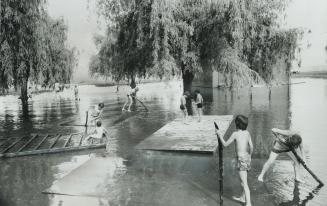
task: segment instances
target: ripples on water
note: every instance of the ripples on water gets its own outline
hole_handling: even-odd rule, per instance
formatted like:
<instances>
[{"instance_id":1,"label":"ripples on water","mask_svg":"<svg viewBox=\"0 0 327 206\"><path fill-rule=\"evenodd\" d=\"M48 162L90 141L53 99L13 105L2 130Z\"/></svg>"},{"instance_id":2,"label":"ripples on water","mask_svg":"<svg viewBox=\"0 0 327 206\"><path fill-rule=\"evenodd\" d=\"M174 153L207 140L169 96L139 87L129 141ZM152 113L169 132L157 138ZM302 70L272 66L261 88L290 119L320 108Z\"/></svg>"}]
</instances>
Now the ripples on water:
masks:
<instances>
[{"instance_id":1,"label":"ripples on water","mask_svg":"<svg viewBox=\"0 0 327 206\"><path fill-rule=\"evenodd\" d=\"M84 132L84 127L61 127L60 123L80 124L85 122L85 111L91 106L103 101L105 105L103 124L110 132L113 138L110 150L112 154L122 157L126 160L127 174L139 176L161 174L172 179L182 180L186 177L209 191L216 192L216 184L212 181L216 176L210 157L206 156L162 153L162 152L142 152L134 150L134 146L150 135L168 122L181 115L179 111L179 99L181 92L180 83L173 83L169 86L159 83L141 85L138 96L147 106L150 112L146 112L139 104L136 112L121 114L121 108L126 98L127 87L121 87L119 93L115 93L115 87L79 86L80 101L75 101L71 89L59 94L51 93L46 93L35 95L29 105L29 113L28 117L23 117L19 100L14 96L0 97L0 138L5 138L23 135L27 133L55 133ZM284 86L273 88L270 102L268 91L262 88L252 88L252 99L249 90L242 90L236 91L200 88L205 100L204 109L204 114L222 115L227 114L244 114L249 116L249 130L252 136L255 148L254 157L255 168L251 171L252 175L249 179L252 188L254 202L261 200L259 196L262 192L257 183L253 183L269 153L273 139L270 129L274 127L283 128L293 128L301 132L310 160L310 167L323 181L327 179L327 164L324 158L326 154L327 112L327 81L323 79L293 79L294 82L306 81L304 84L295 84L290 87ZM83 152L29 157L1 160L0 179L1 190L0 197L0 205L58 205L63 198L40 195L41 191L51 186L53 182L73 168L88 159L90 151ZM297 195L295 186L289 178L293 171L286 160L287 166L283 167L284 161L280 161L269 173L268 189L267 193L273 194L275 204L286 205L298 204L311 194L309 190L314 188L314 184L299 190L301 194ZM313 198L307 201L307 205L323 205L327 200L327 190L323 187L316 196L313 192ZM225 185L226 194L234 193L235 184ZM234 157L234 148L226 149L226 159ZM76 198L67 198L64 203L84 200ZM85 203L94 201L101 205L98 200L92 200L85 198ZM225 165L226 171L233 170L230 165ZM136 191L129 191L130 198ZM300 198L294 200L294 194ZM288 159L282 155L281 159ZM230 181L227 176L225 182Z\"/></svg>"}]
</instances>

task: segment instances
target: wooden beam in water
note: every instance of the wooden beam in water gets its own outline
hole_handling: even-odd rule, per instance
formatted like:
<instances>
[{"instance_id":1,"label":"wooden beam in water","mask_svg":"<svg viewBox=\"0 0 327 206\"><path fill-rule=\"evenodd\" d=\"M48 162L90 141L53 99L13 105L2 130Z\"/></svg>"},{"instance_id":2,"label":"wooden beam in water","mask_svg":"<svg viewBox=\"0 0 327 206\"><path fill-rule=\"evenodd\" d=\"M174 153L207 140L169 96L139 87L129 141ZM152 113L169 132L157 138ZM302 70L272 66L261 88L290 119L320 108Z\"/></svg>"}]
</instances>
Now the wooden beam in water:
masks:
<instances>
[{"instance_id":1,"label":"wooden beam in water","mask_svg":"<svg viewBox=\"0 0 327 206\"><path fill-rule=\"evenodd\" d=\"M58 134L54 142L50 145L49 149L52 149L56 143L57 143L59 139L62 135L60 134Z\"/></svg>"},{"instance_id":2,"label":"wooden beam in water","mask_svg":"<svg viewBox=\"0 0 327 206\"><path fill-rule=\"evenodd\" d=\"M8 139L1 143L0 146L0 147L4 145L6 143L11 141L8 141L14 139L12 138L8 138Z\"/></svg>"},{"instance_id":3,"label":"wooden beam in water","mask_svg":"<svg viewBox=\"0 0 327 206\"><path fill-rule=\"evenodd\" d=\"M69 138L68 138L64 144L63 148L64 147L66 147L74 134L70 134Z\"/></svg>"},{"instance_id":4,"label":"wooden beam in water","mask_svg":"<svg viewBox=\"0 0 327 206\"><path fill-rule=\"evenodd\" d=\"M81 146L84 135L82 133L81 136L79 143L79 146Z\"/></svg>"},{"instance_id":5,"label":"wooden beam in water","mask_svg":"<svg viewBox=\"0 0 327 206\"><path fill-rule=\"evenodd\" d=\"M5 153L6 152L14 146L24 138L25 137L22 137L20 138L14 142L5 149L2 151L1 152L1 153Z\"/></svg>"},{"instance_id":6,"label":"wooden beam in water","mask_svg":"<svg viewBox=\"0 0 327 206\"><path fill-rule=\"evenodd\" d=\"M0 154L0 157L4 157L9 158L13 157L26 156L32 155L47 154L63 152L76 151L82 150L91 149L105 148L106 145L104 144L98 144L94 145L89 145L77 147L73 147L57 148L48 149L34 150L20 152L8 153Z\"/></svg>"},{"instance_id":7,"label":"wooden beam in water","mask_svg":"<svg viewBox=\"0 0 327 206\"><path fill-rule=\"evenodd\" d=\"M37 134L35 135L29 140L20 148L15 152L20 152L21 151L35 139L38 135Z\"/></svg>"},{"instance_id":8,"label":"wooden beam in water","mask_svg":"<svg viewBox=\"0 0 327 206\"><path fill-rule=\"evenodd\" d=\"M41 145L49 136L48 133L40 142L34 149L35 150L39 149Z\"/></svg>"}]
</instances>

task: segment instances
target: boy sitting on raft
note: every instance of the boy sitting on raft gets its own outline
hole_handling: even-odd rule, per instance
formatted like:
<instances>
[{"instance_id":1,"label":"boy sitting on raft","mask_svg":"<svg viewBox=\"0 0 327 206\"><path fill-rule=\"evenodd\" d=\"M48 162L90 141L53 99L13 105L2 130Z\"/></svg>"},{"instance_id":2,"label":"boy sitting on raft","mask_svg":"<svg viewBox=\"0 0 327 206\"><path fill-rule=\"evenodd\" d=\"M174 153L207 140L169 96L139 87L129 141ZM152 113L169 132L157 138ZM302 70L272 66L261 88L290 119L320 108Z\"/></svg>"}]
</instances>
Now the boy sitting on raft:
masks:
<instances>
[{"instance_id":1,"label":"boy sitting on raft","mask_svg":"<svg viewBox=\"0 0 327 206\"><path fill-rule=\"evenodd\" d=\"M122 111L125 111L125 108L128 103L129 103L128 110L126 111L131 112L131 106L133 102L133 100L136 96L136 94L139 90L139 89L135 84L135 86L133 89L131 86L131 90L128 92L127 96L127 100L124 105L122 109Z\"/></svg>"},{"instance_id":2,"label":"boy sitting on raft","mask_svg":"<svg viewBox=\"0 0 327 206\"><path fill-rule=\"evenodd\" d=\"M247 173L250 169L251 160L251 156L253 152L253 146L250 133L246 130L248 125L248 118L242 115L236 115L235 122L237 131L233 132L229 139L226 141L220 136L216 128L216 133L222 143L224 147L226 147L235 141L236 145L237 163L237 167L243 191L242 195L239 197L232 197L234 199L241 202L246 203L246 206L251 206L250 191L247 180Z\"/></svg>"},{"instance_id":3,"label":"boy sitting on raft","mask_svg":"<svg viewBox=\"0 0 327 206\"><path fill-rule=\"evenodd\" d=\"M297 159L292 152L292 149L295 149L295 151L303 160L304 154L304 153L302 141L302 137L295 132L290 130L283 130L275 128L273 128L272 131L276 138L273 148L270 154L269 158L264 165L262 170L259 176L258 175L258 180L262 182L265 174L272 164L275 161L279 154L283 153L287 153L289 157L293 160L294 164L295 178L295 180L299 182L303 182L303 180L299 177L300 173L300 164Z\"/></svg>"},{"instance_id":4,"label":"boy sitting on raft","mask_svg":"<svg viewBox=\"0 0 327 206\"><path fill-rule=\"evenodd\" d=\"M93 144L100 144L105 142L106 144L106 151L108 151L109 135L108 131L104 128L102 127L102 122L100 120L96 122L96 127L93 132L86 137L84 142L90 144L91 142L89 141L92 141Z\"/></svg>"}]
</instances>

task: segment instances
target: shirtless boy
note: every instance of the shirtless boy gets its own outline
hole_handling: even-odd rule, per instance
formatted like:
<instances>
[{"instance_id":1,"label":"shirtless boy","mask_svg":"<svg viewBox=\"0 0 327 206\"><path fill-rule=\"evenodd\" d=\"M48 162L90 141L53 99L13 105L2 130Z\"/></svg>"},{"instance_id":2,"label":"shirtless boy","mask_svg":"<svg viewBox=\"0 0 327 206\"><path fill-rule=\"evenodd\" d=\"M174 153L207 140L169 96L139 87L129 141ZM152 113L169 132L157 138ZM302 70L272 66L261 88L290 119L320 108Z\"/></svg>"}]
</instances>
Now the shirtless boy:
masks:
<instances>
[{"instance_id":1,"label":"shirtless boy","mask_svg":"<svg viewBox=\"0 0 327 206\"><path fill-rule=\"evenodd\" d=\"M90 124L93 124L93 122L96 123L96 121L101 119L102 118L102 114L104 106L104 103L99 103L98 105L94 106L95 107L89 109L88 111L90 114Z\"/></svg>"},{"instance_id":2,"label":"shirtless boy","mask_svg":"<svg viewBox=\"0 0 327 206\"><path fill-rule=\"evenodd\" d=\"M131 112L131 106L133 102L133 100L136 96L136 94L139 90L139 89L136 85L133 89L131 86L131 90L128 92L127 96L127 100L124 105L122 109L122 111L125 111L125 108L128 103L129 103L128 110L126 111Z\"/></svg>"},{"instance_id":3,"label":"shirtless boy","mask_svg":"<svg viewBox=\"0 0 327 206\"><path fill-rule=\"evenodd\" d=\"M199 90L195 90L195 100L196 108L198 116L198 122L202 121L201 120L202 112L203 102L203 98Z\"/></svg>"},{"instance_id":4,"label":"shirtless boy","mask_svg":"<svg viewBox=\"0 0 327 206\"><path fill-rule=\"evenodd\" d=\"M183 121L185 125L186 123L186 119L187 121L188 114L186 106L186 98L188 98L189 94L189 92L185 91L187 92L184 92L180 100L180 108L183 114Z\"/></svg>"},{"instance_id":5,"label":"shirtless boy","mask_svg":"<svg viewBox=\"0 0 327 206\"><path fill-rule=\"evenodd\" d=\"M248 118L242 115L236 115L235 121L237 132L236 130L226 142L219 134L218 130L215 131L225 148L233 142L237 143L236 144L237 162L237 166L243 192L240 197L232 197L234 199L241 202L246 203L246 206L251 206L250 191L248 186L247 177L247 173L250 169L251 160L251 156L253 151L253 146L250 134L246 129L248 124Z\"/></svg>"},{"instance_id":6,"label":"shirtless boy","mask_svg":"<svg viewBox=\"0 0 327 206\"><path fill-rule=\"evenodd\" d=\"M271 150L269 158L267 161L264 165L262 170L259 176L258 175L258 180L262 182L265 174L272 164L275 161L279 154L283 153L287 153L289 157L293 160L294 164L295 178L295 180L299 182L303 182L303 181L300 177L300 164L292 152L291 152L293 148L294 148L298 155L303 159L304 155L302 140L301 136L296 133L296 132L289 130L283 130L275 128L273 128L272 131L276 138L272 151Z\"/></svg>"},{"instance_id":7,"label":"shirtless boy","mask_svg":"<svg viewBox=\"0 0 327 206\"><path fill-rule=\"evenodd\" d=\"M91 140L93 140L93 143L100 144L105 142L106 144L106 151L108 151L109 135L108 131L104 128L102 127L102 122L100 120L96 122L96 127L92 133L86 137L85 142L87 143Z\"/></svg>"}]
</instances>

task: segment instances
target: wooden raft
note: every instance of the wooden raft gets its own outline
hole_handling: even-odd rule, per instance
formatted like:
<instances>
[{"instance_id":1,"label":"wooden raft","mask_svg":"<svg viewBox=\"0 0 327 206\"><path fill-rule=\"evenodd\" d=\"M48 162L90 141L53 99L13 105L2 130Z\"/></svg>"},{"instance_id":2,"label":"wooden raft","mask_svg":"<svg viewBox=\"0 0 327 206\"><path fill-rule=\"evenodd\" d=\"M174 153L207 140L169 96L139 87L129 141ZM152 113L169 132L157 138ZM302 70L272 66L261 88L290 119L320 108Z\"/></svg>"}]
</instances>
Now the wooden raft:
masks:
<instances>
[{"instance_id":1,"label":"wooden raft","mask_svg":"<svg viewBox=\"0 0 327 206\"><path fill-rule=\"evenodd\" d=\"M229 129L233 119L233 115L206 115L202 117L201 122L198 122L196 117L190 117L185 125L182 120L183 119L178 118L173 121L168 123L149 137L136 146L137 149L147 150L170 151L190 152L203 153L213 153L216 149L218 145L217 138L215 134L214 122L218 123L220 135L224 137Z\"/></svg>"},{"instance_id":2,"label":"wooden raft","mask_svg":"<svg viewBox=\"0 0 327 206\"><path fill-rule=\"evenodd\" d=\"M85 133L73 133L71 134L45 134L47 135L36 134L28 135L23 137L17 138L0 139L0 156L5 158L23 156L43 154L57 153L62 152L75 151L89 149L103 148L107 145L105 143L97 144L93 144L93 142L89 144L84 145L83 140L85 137Z\"/></svg>"}]
</instances>

